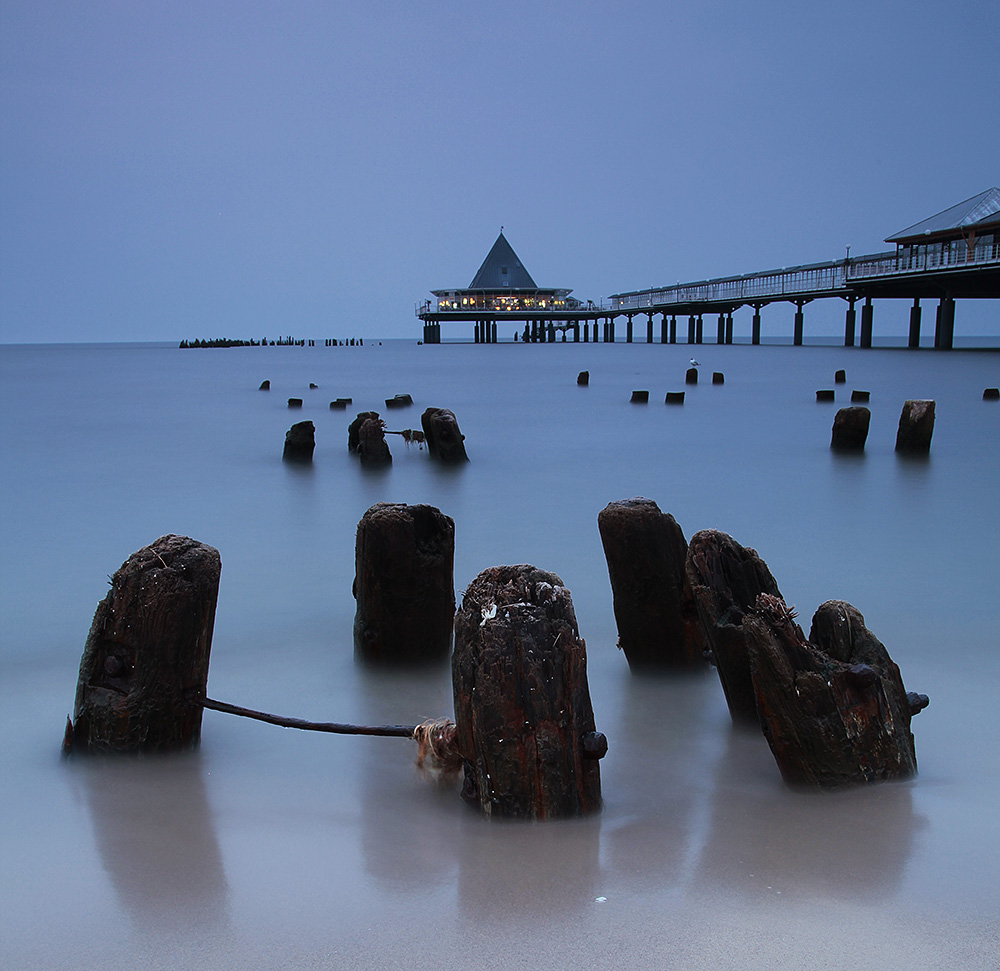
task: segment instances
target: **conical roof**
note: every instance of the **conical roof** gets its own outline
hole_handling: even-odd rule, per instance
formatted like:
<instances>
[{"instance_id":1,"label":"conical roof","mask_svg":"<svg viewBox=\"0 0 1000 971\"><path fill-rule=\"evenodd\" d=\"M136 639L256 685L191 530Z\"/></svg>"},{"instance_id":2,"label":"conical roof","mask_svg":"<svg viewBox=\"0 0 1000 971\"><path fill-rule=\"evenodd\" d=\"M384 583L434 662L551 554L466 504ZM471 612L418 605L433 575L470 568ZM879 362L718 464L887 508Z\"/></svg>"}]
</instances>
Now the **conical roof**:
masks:
<instances>
[{"instance_id":1,"label":"conical roof","mask_svg":"<svg viewBox=\"0 0 1000 971\"><path fill-rule=\"evenodd\" d=\"M503 289L522 289L535 290L537 286L513 250L501 230L495 242L472 281L468 289L498 290Z\"/></svg>"},{"instance_id":2,"label":"conical roof","mask_svg":"<svg viewBox=\"0 0 1000 971\"><path fill-rule=\"evenodd\" d=\"M957 231L981 222L997 222L1000 211L1000 189L993 187L905 229L887 238L885 242L901 242L909 239Z\"/></svg>"}]
</instances>

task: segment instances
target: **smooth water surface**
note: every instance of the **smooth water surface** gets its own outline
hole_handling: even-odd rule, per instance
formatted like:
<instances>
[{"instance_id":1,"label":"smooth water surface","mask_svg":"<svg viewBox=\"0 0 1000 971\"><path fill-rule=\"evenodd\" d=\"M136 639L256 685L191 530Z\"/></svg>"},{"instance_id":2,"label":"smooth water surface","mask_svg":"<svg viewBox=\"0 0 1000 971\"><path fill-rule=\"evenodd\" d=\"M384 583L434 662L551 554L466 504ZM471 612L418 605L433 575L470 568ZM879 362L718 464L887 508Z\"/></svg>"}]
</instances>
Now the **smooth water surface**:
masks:
<instances>
[{"instance_id":1,"label":"smooth water surface","mask_svg":"<svg viewBox=\"0 0 1000 971\"><path fill-rule=\"evenodd\" d=\"M1000 404L981 401L983 387L1000 384L1000 355L988 351L918 352L809 347L700 346L701 383L684 388L690 348L637 345L440 345L371 341L366 347L186 349L154 345L0 346L0 565L3 755L0 963L9 968L642 968L851 967L860 961L887 968L995 968L1000 887L997 583ZM317 720L402 723L453 713L449 670L376 674L356 668L352 654L354 539L358 519L376 501L431 502L456 520L456 592L487 566L525 561L559 574L571 591L587 649L595 716L611 747L602 765L604 813L586 820L538 825L488 824L463 805L455 787L419 775L411 741L302 734L207 711L200 752L167 758L59 761L59 745L90 620L113 572L134 550L171 531L217 546L224 562L208 690L224 701ZM655 499L686 531L716 526L761 553L806 628L816 606L832 597L854 602L899 665L908 689L930 694L932 705L913 722L920 774L913 782L810 796L785 789L763 738L733 731L715 673L675 679L633 678L619 650L596 515L608 502L637 495ZM392 435L392 469L366 474L346 451L347 425L359 410L379 410L391 429L415 428L430 405L452 408L465 434L470 464L445 471ZM871 391L872 424L865 454L845 457L829 451L832 418L855 388ZM930 457L909 461L894 454L896 424L906 398L934 398L938 415ZM284 431L304 418L316 422L318 443L311 467L281 463ZM814 401L841 367L848 373L833 405ZM387 412L384 399L405 391L413 407ZM687 390L683 407L663 404L668 390ZM650 390L649 405L629 404L634 389ZM327 408L339 396L354 398L347 413Z\"/></svg>"}]
</instances>

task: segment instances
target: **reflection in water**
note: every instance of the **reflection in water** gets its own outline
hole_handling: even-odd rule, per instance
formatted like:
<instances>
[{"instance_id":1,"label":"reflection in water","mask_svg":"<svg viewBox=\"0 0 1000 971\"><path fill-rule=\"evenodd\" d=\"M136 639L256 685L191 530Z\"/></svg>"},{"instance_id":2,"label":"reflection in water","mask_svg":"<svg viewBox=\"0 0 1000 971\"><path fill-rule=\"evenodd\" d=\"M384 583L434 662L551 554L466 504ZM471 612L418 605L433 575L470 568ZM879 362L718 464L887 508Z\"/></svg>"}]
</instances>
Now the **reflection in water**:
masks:
<instances>
[{"instance_id":1,"label":"reflection in water","mask_svg":"<svg viewBox=\"0 0 1000 971\"><path fill-rule=\"evenodd\" d=\"M90 811L97 848L119 898L120 905L138 927L170 932L216 929L228 923L226 879L212 817L205 792L202 765L197 752L155 757L94 757L73 760L72 770L82 785Z\"/></svg>"},{"instance_id":2,"label":"reflection in water","mask_svg":"<svg viewBox=\"0 0 1000 971\"><path fill-rule=\"evenodd\" d=\"M683 881L698 806L704 799L706 760L712 756L705 749L705 722L711 695L722 692L714 669L703 673L668 676L626 674L619 724L614 728L604 777L606 801L629 804L630 812L626 820L605 831L606 852L610 867L634 882L670 887Z\"/></svg>"},{"instance_id":3,"label":"reflection in water","mask_svg":"<svg viewBox=\"0 0 1000 971\"><path fill-rule=\"evenodd\" d=\"M457 839L459 858L458 905L464 917L485 921L529 918L533 915L558 916L572 914L591 907L599 888L601 815L597 814L581 819L540 822L488 819L469 809L460 823Z\"/></svg>"},{"instance_id":4,"label":"reflection in water","mask_svg":"<svg viewBox=\"0 0 1000 971\"><path fill-rule=\"evenodd\" d=\"M456 866L454 816L462 810L458 780L435 780L430 774L425 777L415 768L416 743L404 738L358 739L359 793L362 805L361 842L367 871L382 888L410 890L430 889L450 881ZM356 670L365 721L374 724L416 724L428 717L451 717L450 669L445 664L422 668L397 670L359 666ZM440 711L424 710L431 703L439 705Z\"/></svg>"},{"instance_id":5,"label":"reflection in water","mask_svg":"<svg viewBox=\"0 0 1000 971\"><path fill-rule=\"evenodd\" d=\"M775 891L821 894L851 900L880 897L897 889L914 846L914 834L924 821L912 809L912 783L897 782L833 792L793 791L784 786L762 735L732 730L724 754L716 766L709 830L700 858L698 882L738 894L769 888ZM765 755L774 784L768 785L762 775Z\"/></svg>"}]
</instances>

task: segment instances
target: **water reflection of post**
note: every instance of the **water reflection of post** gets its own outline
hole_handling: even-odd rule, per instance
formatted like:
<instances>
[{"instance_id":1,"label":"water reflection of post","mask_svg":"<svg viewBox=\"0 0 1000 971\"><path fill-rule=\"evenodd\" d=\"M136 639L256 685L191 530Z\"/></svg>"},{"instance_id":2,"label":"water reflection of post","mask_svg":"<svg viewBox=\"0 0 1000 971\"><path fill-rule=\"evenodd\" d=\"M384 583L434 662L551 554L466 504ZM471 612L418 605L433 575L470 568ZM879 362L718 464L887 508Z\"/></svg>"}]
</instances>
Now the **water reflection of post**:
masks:
<instances>
[{"instance_id":1,"label":"water reflection of post","mask_svg":"<svg viewBox=\"0 0 1000 971\"><path fill-rule=\"evenodd\" d=\"M854 900L878 897L897 888L913 847L915 833L924 820L913 812L911 783L890 783L823 793L793 791L784 785L763 737L748 732L730 731L727 749L717 765L709 831L701 854L696 880L701 887L738 893L772 891L804 893Z\"/></svg>"},{"instance_id":2,"label":"water reflection of post","mask_svg":"<svg viewBox=\"0 0 1000 971\"><path fill-rule=\"evenodd\" d=\"M638 885L673 886L683 881L690 858L690 845L696 830L695 820L700 802L704 801L706 764L710 764L715 750L714 735L705 723L714 716L725 718L722 731L729 729L721 704L711 705L711 698L721 695L714 672L679 675L630 677L625 681L620 722L611 735L614 743L604 764L606 803L628 804L628 821L609 829L604 836L609 864L616 877ZM713 751L704 751L708 739Z\"/></svg>"},{"instance_id":3,"label":"water reflection of post","mask_svg":"<svg viewBox=\"0 0 1000 971\"><path fill-rule=\"evenodd\" d=\"M202 764L197 752L143 758L74 760L71 767L82 784L90 810L97 848L123 909L138 927L176 933L215 929L227 924L227 883L209 804L205 793Z\"/></svg>"},{"instance_id":4,"label":"water reflection of post","mask_svg":"<svg viewBox=\"0 0 1000 971\"><path fill-rule=\"evenodd\" d=\"M416 744L401 738L359 738L350 741L358 746L359 792L361 803L361 840L366 869L376 883L384 888L431 891L453 880L457 819L467 811L459 795L460 782L456 779L436 783L433 778L425 778L415 766ZM415 724L427 717L450 717L452 709L450 668L444 663L425 668L390 669L355 667L363 721L373 724Z\"/></svg>"},{"instance_id":5,"label":"water reflection of post","mask_svg":"<svg viewBox=\"0 0 1000 971\"><path fill-rule=\"evenodd\" d=\"M597 814L583 818L534 822L514 820L492 820L468 809L453 836L459 865L458 904L464 916L480 921L503 921L541 915L547 918L576 913L592 907L599 889L601 816Z\"/></svg>"}]
</instances>

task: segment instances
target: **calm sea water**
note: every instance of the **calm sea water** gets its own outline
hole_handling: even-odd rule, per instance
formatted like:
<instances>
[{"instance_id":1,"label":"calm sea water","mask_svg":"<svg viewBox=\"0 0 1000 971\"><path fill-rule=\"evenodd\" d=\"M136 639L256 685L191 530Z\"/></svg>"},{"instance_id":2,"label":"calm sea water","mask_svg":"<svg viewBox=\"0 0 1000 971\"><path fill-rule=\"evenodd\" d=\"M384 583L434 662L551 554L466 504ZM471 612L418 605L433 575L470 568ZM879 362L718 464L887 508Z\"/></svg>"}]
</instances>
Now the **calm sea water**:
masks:
<instances>
[{"instance_id":1,"label":"calm sea water","mask_svg":"<svg viewBox=\"0 0 1000 971\"><path fill-rule=\"evenodd\" d=\"M1000 405L981 401L983 387L1000 384L998 353L702 345L702 380L679 409L662 404L667 390L682 390L691 348L636 345L421 345L389 341L355 348L178 349L160 345L0 346L1 671L0 963L10 968L366 968L849 967L861 951L883 967L995 967L1000 907L1000 769L998 608ZM587 652L596 720L612 746L602 765L605 812L587 820L541 825L489 825L464 807L454 787L431 784L414 769L412 742L298 734L207 711L199 753L163 759L61 763L58 750L86 633L109 576L134 550L171 531L217 546L224 562L209 685L215 698L316 720L409 722L453 712L449 671L378 675L357 670L352 659L354 540L357 521L375 501L430 502L455 519L457 593L485 566L526 561L560 574L572 593ZM607 502L636 495L652 497L687 533L716 526L761 553L806 627L815 607L830 597L852 601L900 666L906 686L932 698L913 726L921 775L912 782L815 797L785 790L764 739L733 732L715 674L672 680L633 678L617 648L611 594L595 517ZM364 473L346 450L347 424L359 410L380 410L391 428L415 427L427 405L452 408L466 436L469 466L444 471L391 435L394 463L386 473ZM872 424L865 455L845 458L828 449L833 416L854 388L871 391ZM904 399L935 398L938 417L929 459L903 460L892 449ZM311 468L281 463L284 431L302 418L316 422L318 444ZM841 367L848 373L834 406L814 401ZM405 391L414 407L387 413L382 400ZM649 405L629 404L632 389L649 389ZM339 396L354 397L347 414L327 408ZM305 398L301 413L286 409L289 396Z\"/></svg>"}]
</instances>

